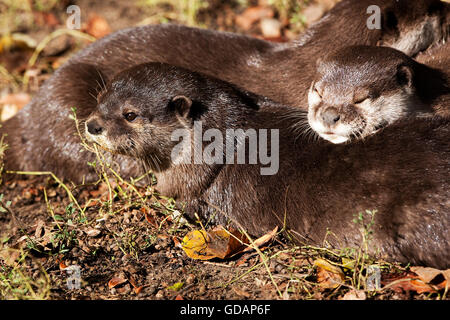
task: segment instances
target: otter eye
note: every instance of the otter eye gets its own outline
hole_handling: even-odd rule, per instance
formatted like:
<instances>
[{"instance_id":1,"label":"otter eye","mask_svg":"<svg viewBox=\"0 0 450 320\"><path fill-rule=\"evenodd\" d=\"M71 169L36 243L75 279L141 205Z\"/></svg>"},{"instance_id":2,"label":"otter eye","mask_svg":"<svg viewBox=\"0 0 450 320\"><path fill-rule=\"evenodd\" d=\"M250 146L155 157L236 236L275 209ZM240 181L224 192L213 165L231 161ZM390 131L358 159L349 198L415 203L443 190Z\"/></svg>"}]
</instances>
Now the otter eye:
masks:
<instances>
[{"instance_id":1,"label":"otter eye","mask_svg":"<svg viewBox=\"0 0 450 320\"><path fill-rule=\"evenodd\" d=\"M314 91L317 93L320 98L322 98L322 96L320 92L319 91L315 85L314 87Z\"/></svg>"},{"instance_id":2,"label":"otter eye","mask_svg":"<svg viewBox=\"0 0 450 320\"><path fill-rule=\"evenodd\" d=\"M367 96L363 98L359 98L354 100L354 104L359 104L371 98L368 96Z\"/></svg>"},{"instance_id":3,"label":"otter eye","mask_svg":"<svg viewBox=\"0 0 450 320\"><path fill-rule=\"evenodd\" d=\"M137 114L133 112L128 112L123 114L124 118L129 122L133 122L137 117Z\"/></svg>"}]
</instances>

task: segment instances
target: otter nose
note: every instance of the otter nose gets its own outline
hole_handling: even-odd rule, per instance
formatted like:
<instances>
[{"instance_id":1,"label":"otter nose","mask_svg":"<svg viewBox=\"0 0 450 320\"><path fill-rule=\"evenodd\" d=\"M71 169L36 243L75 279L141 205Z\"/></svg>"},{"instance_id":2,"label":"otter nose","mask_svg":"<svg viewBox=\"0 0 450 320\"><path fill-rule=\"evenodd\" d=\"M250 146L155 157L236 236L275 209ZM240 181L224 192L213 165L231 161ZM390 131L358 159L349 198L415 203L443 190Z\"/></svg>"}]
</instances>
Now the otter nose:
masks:
<instances>
[{"instance_id":1,"label":"otter nose","mask_svg":"<svg viewBox=\"0 0 450 320\"><path fill-rule=\"evenodd\" d=\"M98 123L96 120L92 120L88 122L86 124L88 132L93 135L98 135L102 133L103 129Z\"/></svg>"},{"instance_id":2,"label":"otter nose","mask_svg":"<svg viewBox=\"0 0 450 320\"><path fill-rule=\"evenodd\" d=\"M340 116L336 108L329 108L322 112L321 117L324 123L330 126L334 125L335 124L340 120Z\"/></svg>"}]
</instances>

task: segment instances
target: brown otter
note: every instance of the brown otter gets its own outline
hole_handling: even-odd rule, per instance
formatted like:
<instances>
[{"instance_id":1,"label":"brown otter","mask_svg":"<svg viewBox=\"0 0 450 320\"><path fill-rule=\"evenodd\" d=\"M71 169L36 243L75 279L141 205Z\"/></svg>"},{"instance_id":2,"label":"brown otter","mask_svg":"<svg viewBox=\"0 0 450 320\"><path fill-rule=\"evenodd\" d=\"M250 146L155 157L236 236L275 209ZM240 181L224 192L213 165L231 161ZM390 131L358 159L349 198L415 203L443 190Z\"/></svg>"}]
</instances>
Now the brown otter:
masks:
<instances>
[{"instance_id":1,"label":"brown otter","mask_svg":"<svg viewBox=\"0 0 450 320\"><path fill-rule=\"evenodd\" d=\"M225 223L229 219L236 221L256 235L273 229L275 225L285 225L300 242L321 244L329 230L335 235L326 239L331 245L343 248L359 246L362 240L360 227L352 221L353 215L366 210L376 210L369 247L372 254L378 253L386 259L444 268L450 267L450 242L448 229L450 225L450 184L448 177L450 170L450 127L448 119L413 118L389 126L381 133L370 137L363 143L332 145L321 140L312 143L293 132L299 118L307 117L300 109L280 105L265 98L240 90L233 85L176 67L155 63L150 63L131 68L116 76L101 96L96 109L86 122L87 136L109 150L141 159L155 170L158 181L156 189L185 203L185 211L190 214L197 212L207 218L216 217L216 222ZM231 151L238 159L239 147L245 143L245 163L229 162L227 145L231 141ZM195 150L191 152L192 145L198 145L203 154L214 154L214 161L195 162ZM242 140L229 133L240 129L244 132ZM264 174L261 170L270 166L277 168L270 174ZM203 130L196 142L196 127L199 122ZM210 152L213 142L215 152Z\"/></svg>"},{"instance_id":2,"label":"brown otter","mask_svg":"<svg viewBox=\"0 0 450 320\"><path fill-rule=\"evenodd\" d=\"M400 43L407 54L414 54L447 36L449 5L436 0L409 1L405 0L345 0L340 2L324 17L297 40L286 44L277 44L241 35L173 25L144 26L119 31L96 42L81 51L53 74L29 104L15 118L4 123L1 132L8 134L7 141L10 146L6 156L6 168L10 170L51 170L61 177L80 182L85 176L88 180L97 177L85 163L93 160L92 155L84 152L75 133L74 123L70 118L72 107L76 107L81 121L96 105L94 89L119 71L140 63L151 61L163 62L187 68L229 81L246 89L269 97L277 101L305 109L307 92L314 70L314 64L310 62L329 48L355 44L391 44ZM366 24L369 16L366 9L371 5L378 5L381 11L381 29L369 29ZM135 162L129 163L119 157L116 161L122 165L121 175L128 177L136 173L139 167Z\"/></svg>"},{"instance_id":3,"label":"brown otter","mask_svg":"<svg viewBox=\"0 0 450 320\"><path fill-rule=\"evenodd\" d=\"M241 35L174 25L146 26L122 30L94 43L71 59L70 63L80 62L96 66L108 77L133 65L146 62L162 62L200 72L235 84L247 90L267 97L281 103L306 109L307 95L311 77L315 70L314 60L328 50L348 45L382 45L400 48L406 54L412 56L434 44L447 39L449 24L447 20L450 13L450 4L435 0L421 0L417 1L401 0L345 0L338 3L320 20L309 28L298 39L286 44L273 43ZM380 7L380 29L369 29L368 25L371 15L367 9L374 6Z\"/></svg>"},{"instance_id":4,"label":"brown otter","mask_svg":"<svg viewBox=\"0 0 450 320\"><path fill-rule=\"evenodd\" d=\"M316 131L321 137L334 143L341 143L356 138L363 138L375 132L379 129L401 118L413 115L417 116L450 115L450 105L444 105L444 99L449 103L450 91L450 84L448 76L444 72L448 72L448 63L441 65L446 60L441 60L440 70L431 68L415 61L401 52L391 48L367 46L348 46L340 49L318 60L316 78L311 86L308 96L308 121L312 129ZM448 45L443 45L440 51L448 51Z\"/></svg>"}]
</instances>

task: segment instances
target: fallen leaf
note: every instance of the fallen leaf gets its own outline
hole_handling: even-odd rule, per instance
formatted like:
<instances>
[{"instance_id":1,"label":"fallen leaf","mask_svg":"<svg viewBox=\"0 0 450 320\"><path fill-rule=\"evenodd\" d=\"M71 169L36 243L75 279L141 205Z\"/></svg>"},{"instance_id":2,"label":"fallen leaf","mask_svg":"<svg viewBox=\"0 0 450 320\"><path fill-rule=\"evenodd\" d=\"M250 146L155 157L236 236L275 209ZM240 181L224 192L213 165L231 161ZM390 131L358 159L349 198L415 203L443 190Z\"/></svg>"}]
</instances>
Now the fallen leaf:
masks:
<instances>
[{"instance_id":1,"label":"fallen leaf","mask_svg":"<svg viewBox=\"0 0 450 320\"><path fill-rule=\"evenodd\" d=\"M181 242L177 236L173 236L172 239L173 243L174 241L174 246L177 247L182 248Z\"/></svg>"},{"instance_id":2,"label":"fallen leaf","mask_svg":"<svg viewBox=\"0 0 450 320\"><path fill-rule=\"evenodd\" d=\"M143 287L144 286L140 286L138 287L134 287L134 290L135 294L138 294L142 291Z\"/></svg>"},{"instance_id":3,"label":"fallen leaf","mask_svg":"<svg viewBox=\"0 0 450 320\"><path fill-rule=\"evenodd\" d=\"M98 39L103 37L110 33L111 33L111 29L107 21L103 18L99 16L96 15L89 19L86 29L86 32L91 35Z\"/></svg>"},{"instance_id":4,"label":"fallen leaf","mask_svg":"<svg viewBox=\"0 0 450 320\"><path fill-rule=\"evenodd\" d=\"M232 289L237 295L242 297L249 298L251 297L250 293L244 290L237 287L232 287Z\"/></svg>"},{"instance_id":5,"label":"fallen leaf","mask_svg":"<svg viewBox=\"0 0 450 320\"><path fill-rule=\"evenodd\" d=\"M17 93L15 94L8 94L0 98L0 105L2 106L1 111L1 121L3 122L11 118L31 100L31 98L28 94L24 93Z\"/></svg>"},{"instance_id":6,"label":"fallen leaf","mask_svg":"<svg viewBox=\"0 0 450 320\"><path fill-rule=\"evenodd\" d=\"M61 261L59 264L59 266L60 270L64 270L68 268L66 267L68 267L64 261Z\"/></svg>"},{"instance_id":7,"label":"fallen leaf","mask_svg":"<svg viewBox=\"0 0 450 320\"><path fill-rule=\"evenodd\" d=\"M254 6L248 8L242 13L236 17L235 21L238 26L244 30L249 30L254 23L264 18L271 18L274 16L274 12L272 8L268 7L260 6Z\"/></svg>"},{"instance_id":8,"label":"fallen leaf","mask_svg":"<svg viewBox=\"0 0 450 320\"><path fill-rule=\"evenodd\" d=\"M389 288L397 292L403 292L414 291L418 293L429 293L438 291L444 289L448 286L448 281L450 277L450 269L444 270L440 270L428 267L416 267L414 266L410 268L411 271L402 274L398 276L389 277L383 280L384 288L385 289Z\"/></svg>"},{"instance_id":9,"label":"fallen leaf","mask_svg":"<svg viewBox=\"0 0 450 320\"><path fill-rule=\"evenodd\" d=\"M155 220L155 219L151 213L147 212L147 210L145 210L145 208L140 208L142 213L142 209L144 209L144 215L147 222L154 226L154 227L158 227L158 223Z\"/></svg>"},{"instance_id":10,"label":"fallen leaf","mask_svg":"<svg viewBox=\"0 0 450 320\"><path fill-rule=\"evenodd\" d=\"M119 277L113 277L113 278L109 280L108 284L108 288L111 289L115 287L128 281L129 280Z\"/></svg>"},{"instance_id":11,"label":"fallen leaf","mask_svg":"<svg viewBox=\"0 0 450 320\"><path fill-rule=\"evenodd\" d=\"M314 261L314 264L317 268L317 280L321 288L326 289L332 289L336 288L342 284L345 280L345 276L340 267L333 265L327 261L323 259L318 259Z\"/></svg>"},{"instance_id":12,"label":"fallen leaf","mask_svg":"<svg viewBox=\"0 0 450 320\"><path fill-rule=\"evenodd\" d=\"M276 226L272 231L262 236L253 242L252 245L249 246L243 250L243 252L247 252L255 249L255 245L256 247L260 247L273 239L276 235L278 230L278 226Z\"/></svg>"},{"instance_id":13,"label":"fallen leaf","mask_svg":"<svg viewBox=\"0 0 450 320\"><path fill-rule=\"evenodd\" d=\"M246 237L237 230L232 230L228 231L220 226L219 227L208 232L201 230L195 230L187 234L183 239L181 243L182 248L189 257L193 259L208 260L215 258L225 259L234 255L240 252L244 249L246 243L248 242Z\"/></svg>"},{"instance_id":14,"label":"fallen leaf","mask_svg":"<svg viewBox=\"0 0 450 320\"><path fill-rule=\"evenodd\" d=\"M417 274L410 272L406 272L399 276L389 277L383 280L381 284L385 285L383 289L387 289L388 288L400 293L410 291L414 291L418 293L431 292L436 292L435 288L434 288L418 278Z\"/></svg>"},{"instance_id":15,"label":"fallen leaf","mask_svg":"<svg viewBox=\"0 0 450 320\"><path fill-rule=\"evenodd\" d=\"M342 300L366 300L366 295L364 291L360 290L356 290L352 289L344 295L341 299Z\"/></svg>"},{"instance_id":16,"label":"fallen leaf","mask_svg":"<svg viewBox=\"0 0 450 320\"><path fill-rule=\"evenodd\" d=\"M87 231L86 234L90 237L95 237L97 236L102 232L98 229L91 229Z\"/></svg>"},{"instance_id":17,"label":"fallen leaf","mask_svg":"<svg viewBox=\"0 0 450 320\"><path fill-rule=\"evenodd\" d=\"M183 287L184 283L182 282L178 282L176 283L171 286L170 286L166 288L174 291L178 291Z\"/></svg>"},{"instance_id":18,"label":"fallen leaf","mask_svg":"<svg viewBox=\"0 0 450 320\"><path fill-rule=\"evenodd\" d=\"M450 269L446 270L439 270L434 268L426 267L411 267L410 270L414 272L418 277L426 283L435 285L440 289L444 289L447 284L449 279L450 273Z\"/></svg>"}]
</instances>

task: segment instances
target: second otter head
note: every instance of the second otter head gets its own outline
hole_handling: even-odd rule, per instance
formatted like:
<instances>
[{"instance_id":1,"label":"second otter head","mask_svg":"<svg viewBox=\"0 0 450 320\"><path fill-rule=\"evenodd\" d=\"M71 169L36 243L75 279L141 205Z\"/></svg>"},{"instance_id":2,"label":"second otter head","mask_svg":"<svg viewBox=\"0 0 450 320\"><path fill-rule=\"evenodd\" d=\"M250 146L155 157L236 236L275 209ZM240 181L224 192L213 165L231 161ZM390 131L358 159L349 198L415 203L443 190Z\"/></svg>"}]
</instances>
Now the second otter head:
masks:
<instances>
[{"instance_id":1,"label":"second otter head","mask_svg":"<svg viewBox=\"0 0 450 320\"><path fill-rule=\"evenodd\" d=\"M310 88L308 95L308 121L311 127L323 138L333 143L342 143L355 138L362 138L375 132L380 128L393 122L421 106L414 87L414 61L402 53L394 49L382 47L353 46L343 48L320 59L317 64L317 75Z\"/></svg>"},{"instance_id":2,"label":"second otter head","mask_svg":"<svg viewBox=\"0 0 450 320\"><path fill-rule=\"evenodd\" d=\"M190 123L200 112L193 101L198 92L194 92L196 78L194 74L188 73L181 69L158 63L152 63L137 66L120 73L107 85L104 92L99 95L97 108L88 118L85 123L85 131L86 137L112 153L127 155L142 160L154 171L162 171L170 167L173 162L171 151L177 143L171 140L171 135L174 130L190 127Z\"/></svg>"}]
</instances>

